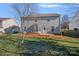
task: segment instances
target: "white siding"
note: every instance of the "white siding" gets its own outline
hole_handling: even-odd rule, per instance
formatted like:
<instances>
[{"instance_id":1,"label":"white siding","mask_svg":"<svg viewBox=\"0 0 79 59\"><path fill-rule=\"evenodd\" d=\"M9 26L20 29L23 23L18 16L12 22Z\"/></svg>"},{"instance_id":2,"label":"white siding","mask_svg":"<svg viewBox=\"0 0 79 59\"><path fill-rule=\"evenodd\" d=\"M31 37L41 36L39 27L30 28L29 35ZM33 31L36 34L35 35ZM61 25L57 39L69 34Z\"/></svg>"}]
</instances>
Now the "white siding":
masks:
<instances>
[{"instance_id":1,"label":"white siding","mask_svg":"<svg viewBox=\"0 0 79 59\"><path fill-rule=\"evenodd\" d=\"M11 19L3 21L3 25L4 29L10 27L14 25L17 25L14 19Z\"/></svg>"},{"instance_id":2,"label":"white siding","mask_svg":"<svg viewBox=\"0 0 79 59\"><path fill-rule=\"evenodd\" d=\"M2 28L0 28L0 32L3 32L4 34L4 29Z\"/></svg>"},{"instance_id":3,"label":"white siding","mask_svg":"<svg viewBox=\"0 0 79 59\"><path fill-rule=\"evenodd\" d=\"M7 27L15 26L13 25L17 26L17 25L14 19L6 19L8 20L3 20L2 22L2 26L4 27L0 28L0 32L1 31L5 33L4 29L9 28Z\"/></svg>"},{"instance_id":4,"label":"white siding","mask_svg":"<svg viewBox=\"0 0 79 59\"><path fill-rule=\"evenodd\" d=\"M79 30L79 17L77 17L73 19L72 20L69 25L69 30L74 30L74 28L78 28Z\"/></svg>"}]
</instances>

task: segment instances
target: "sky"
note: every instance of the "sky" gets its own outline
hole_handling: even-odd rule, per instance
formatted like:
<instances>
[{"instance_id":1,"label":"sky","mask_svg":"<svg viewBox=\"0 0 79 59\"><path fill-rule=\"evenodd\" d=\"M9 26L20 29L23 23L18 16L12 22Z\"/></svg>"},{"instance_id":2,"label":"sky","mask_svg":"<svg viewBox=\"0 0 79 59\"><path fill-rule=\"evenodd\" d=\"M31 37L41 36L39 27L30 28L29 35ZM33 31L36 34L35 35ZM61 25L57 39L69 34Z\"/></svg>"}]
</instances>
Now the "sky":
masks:
<instances>
[{"instance_id":1,"label":"sky","mask_svg":"<svg viewBox=\"0 0 79 59\"><path fill-rule=\"evenodd\" d=\"M35 6L38 7L39 7L39 8L38 12L42 14L43 14L47 13L45 14L50 13L56 13L61 15L65 15L66 14L70 17L74 14L72 12L75 12L74 8L75 9L77 7L79 7L79 4L73 4L69 3L71 4L61 3L36 3ZM11 3L0 3L0 18L5 18L3 17L8 18L14 18L14 16L12 12L11 13L12 6L11 8ZM72 10L73 10L74 11L72 11Z\"/></svg>"}]
</instances>

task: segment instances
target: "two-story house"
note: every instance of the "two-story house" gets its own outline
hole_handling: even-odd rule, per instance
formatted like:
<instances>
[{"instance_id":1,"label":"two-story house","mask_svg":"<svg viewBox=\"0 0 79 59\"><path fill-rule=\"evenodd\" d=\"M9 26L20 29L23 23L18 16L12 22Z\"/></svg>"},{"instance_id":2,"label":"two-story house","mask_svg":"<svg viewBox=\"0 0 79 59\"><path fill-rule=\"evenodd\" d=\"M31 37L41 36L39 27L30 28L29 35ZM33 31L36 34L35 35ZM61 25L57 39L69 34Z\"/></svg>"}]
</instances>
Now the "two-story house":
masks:
<instances>
[{"instance_id":1,"label":"two-story house","mask_svg":"<svg viewBox=\"0 0 79 59\"><path fill-rule=\"evenodd\" d=\"M31 33L46 33L44 34L49 33L51 33L49 34L54 33L58 33L58 35L61 31L60 30L60 15L58 14L35 14L37 15L33 15L25 16L21 17L21 30L22 32Z\"/></svg>"}]
</instances>

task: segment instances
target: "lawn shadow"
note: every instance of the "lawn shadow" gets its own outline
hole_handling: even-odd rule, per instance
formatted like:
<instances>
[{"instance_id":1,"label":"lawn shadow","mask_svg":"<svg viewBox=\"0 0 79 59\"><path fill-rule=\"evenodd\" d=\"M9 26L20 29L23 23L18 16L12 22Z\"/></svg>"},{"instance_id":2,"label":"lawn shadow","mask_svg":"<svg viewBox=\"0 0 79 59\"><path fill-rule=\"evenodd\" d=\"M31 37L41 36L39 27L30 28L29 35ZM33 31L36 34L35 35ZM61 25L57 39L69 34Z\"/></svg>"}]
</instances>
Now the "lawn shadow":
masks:
<instances>
[{"instance_id":1,"label":"lawn shadow","mask_svg":"<svg viewBox=\"0 0 79 59\"><path fill-rule=\"evenodd\" d=\"M37 41L29 41L31 42L28 41L26 42L24 42L24 43L20 45L23 49L24 47L25 52L21 53L20 54L20 55L27 56L60 56L73 55L79 55L79 54L71 54L69 50L68 51L69 47L67 47L67 48L63 46L51 45L51 43L54 44L56 44L56 42L51 42ZM50 44L49 45L49 43L50 43Z\"/></svg>"}]
</instances>

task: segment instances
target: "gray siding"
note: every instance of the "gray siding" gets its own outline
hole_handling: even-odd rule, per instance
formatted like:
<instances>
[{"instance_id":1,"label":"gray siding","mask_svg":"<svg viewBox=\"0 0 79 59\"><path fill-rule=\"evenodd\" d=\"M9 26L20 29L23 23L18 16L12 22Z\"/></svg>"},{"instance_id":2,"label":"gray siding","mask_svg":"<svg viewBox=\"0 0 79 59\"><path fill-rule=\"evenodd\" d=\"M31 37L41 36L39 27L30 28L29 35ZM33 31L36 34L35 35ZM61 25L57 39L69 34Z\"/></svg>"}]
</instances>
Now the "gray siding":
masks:
<instances>
[{"instance_id":1,"label":"gray siding","mask_svg":"<svg viewBox=\"0 0 79 59\"><path fill-rule=\"evenodd\" d=\"M74 28L75 28L79 29L79 16L76 17L72 19L72 20L69 24L69 30L74 30Z\"/></svg>"},{"instance_id":2,"label":"gray siding","mask_svg":"<svg viewBox=\"0 0 79 59\"><path fill-rule=\"evenodd\" d=\"M44 17L46 18L42 18L28 19L26 18L22 19L22 23L23 21L22 25L21 29L22 27L22 31L31 32L35 32L35 27L33 26L38 25L38 32L45 33L60 33L60 26L59 21L59 17L54 18L56 19L50 19L48 22L48 18ZM52 31L52 28L50 27L54 26L54 31ZM37 22L34 21L37 20ZM25 28L26 28L26 29L25 30Z\"/></svg>"}]
</instances>

